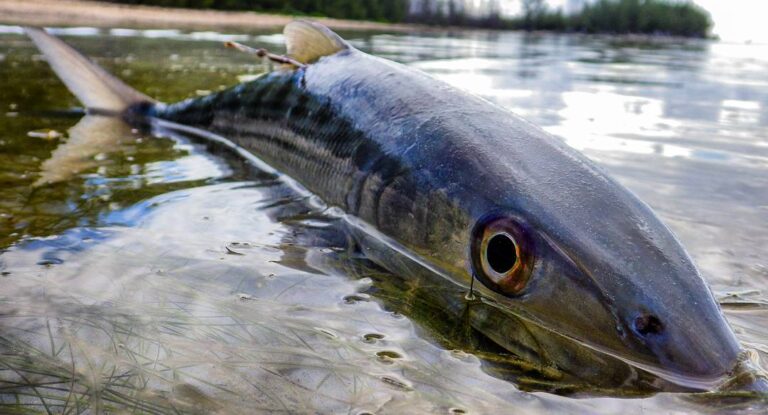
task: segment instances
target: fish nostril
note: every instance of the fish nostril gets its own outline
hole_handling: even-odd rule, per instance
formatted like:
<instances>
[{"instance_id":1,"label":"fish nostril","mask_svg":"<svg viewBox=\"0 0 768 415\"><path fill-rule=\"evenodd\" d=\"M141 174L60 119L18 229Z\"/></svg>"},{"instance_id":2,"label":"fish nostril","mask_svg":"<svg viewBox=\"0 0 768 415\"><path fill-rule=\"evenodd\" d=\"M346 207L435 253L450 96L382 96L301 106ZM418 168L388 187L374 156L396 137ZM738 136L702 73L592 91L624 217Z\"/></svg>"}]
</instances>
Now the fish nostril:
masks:
<instances>
[{"instance_id":1,"label":"fish nostril","mask_svg":"<svg viewBox=\"0 0 768 415\"><path fill-rule=\"evenodd\" d=\"M656 334L660 334L663 330L663 325L660 319L653 315L647 314L643 314L635 318L634 323L634 327L636 332L642 336L646 336Z\"/></svg>"}]
</instances>

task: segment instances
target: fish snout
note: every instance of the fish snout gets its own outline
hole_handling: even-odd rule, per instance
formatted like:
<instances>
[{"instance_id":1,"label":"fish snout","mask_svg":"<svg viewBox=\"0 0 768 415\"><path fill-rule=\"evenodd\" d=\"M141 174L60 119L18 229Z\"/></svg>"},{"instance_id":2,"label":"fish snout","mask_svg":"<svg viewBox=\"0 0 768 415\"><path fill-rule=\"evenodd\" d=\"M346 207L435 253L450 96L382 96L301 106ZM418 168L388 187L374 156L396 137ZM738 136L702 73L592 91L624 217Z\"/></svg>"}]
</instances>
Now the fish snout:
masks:
<instances>
[{"instance_id":1,"label":"fish snout","mask_svg":"<svg viewBox=\"0 0 768 415\"><path fill-rule=\"evenodd\" d=\"M651 311L646 308L638 308L636 312L629 313L624 317L626 328L628 346L641 354L645 354L657 364L645 369L677 384L697 389L711 390L727 380L738 365L741 349L733 333L715 304L700 304L696 307L689 304L685 313L679 307L683 304L678 304L668 312L662 313Z\"/></svg>"},{"instance_id":2,"label":"fish snout","mask_svg":"<svg viewBox=\"0 0 768 415\"><path fill-rule=\"evenodd\" d=\"M768 393L768 373L761 367L759 353L755 350L748 349L743 351L735 368L729 380L718 388L719 391L731 391L750 392L760 394Z\"/></svg>"}]
</instances>

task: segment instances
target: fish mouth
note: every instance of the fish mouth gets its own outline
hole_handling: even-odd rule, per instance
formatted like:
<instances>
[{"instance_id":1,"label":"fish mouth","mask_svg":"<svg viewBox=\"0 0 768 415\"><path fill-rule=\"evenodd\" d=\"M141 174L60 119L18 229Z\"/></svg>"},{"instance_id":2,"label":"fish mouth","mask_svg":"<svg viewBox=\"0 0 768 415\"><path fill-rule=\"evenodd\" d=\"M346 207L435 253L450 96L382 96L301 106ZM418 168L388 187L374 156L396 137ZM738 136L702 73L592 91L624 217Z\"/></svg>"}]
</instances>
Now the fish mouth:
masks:
<instances>
[{"instance_id":1,"label":"fish mouth","mask_svg":"<svg viewBox=\"0 0 768 415\"><path fill-rule=\"evenodd\" d=\"M616 355L610 351L604 350L603 353L610 355L627 363L677 385L698 390L725 392L733 391L763 393L768 392L768 374L759 365L756 361L757 357L753 356L754 352L749 350L740 350L727 371L719 375L705 376L695 376L682 374Z\"/></svg>"},{"instance_id":2,"label":"fish mouth","mask_svg":"<svg viewBox=\"0 0 768 415\"><path fill-rule=\"evenodd\" d=\"M724 373L716 375L687 375L643 362L597 346L575 339L573 339L587 347L620 360L630 365L645 371L677 385L697 390L704 390L708 391L717 389L727 382L731 377L734 370L739 364L739 360L734 361L731 369Z\"/></svg>"},{"instance_id":3,"label":"fish mouth","mask_svg":"<svg viewBox=\"0 0 768 415\"><path fill-rule=\"evenodd\" d=\"M557 336L565 337L570 341L593 351L598 354L605 355L618 360L630 366L651 374L663 380L688 390L697 391L710 391L720 389L734 378L734 373L738 372L748 359L744 357L746 353L742 351L727 365L728 369L711 375L703 374L687 374L677 370L666 368L659 364L650 363L646 360L634 357L630 354L596 343L582 337L578 337L561 331L544 322L515 305L510 305L506 298L480 288L481 294L478 298L485 304L495 308L504 313L510 313ZM747 370L751 373L755 373L755 370Z\"/></svg>"}]
</instances>

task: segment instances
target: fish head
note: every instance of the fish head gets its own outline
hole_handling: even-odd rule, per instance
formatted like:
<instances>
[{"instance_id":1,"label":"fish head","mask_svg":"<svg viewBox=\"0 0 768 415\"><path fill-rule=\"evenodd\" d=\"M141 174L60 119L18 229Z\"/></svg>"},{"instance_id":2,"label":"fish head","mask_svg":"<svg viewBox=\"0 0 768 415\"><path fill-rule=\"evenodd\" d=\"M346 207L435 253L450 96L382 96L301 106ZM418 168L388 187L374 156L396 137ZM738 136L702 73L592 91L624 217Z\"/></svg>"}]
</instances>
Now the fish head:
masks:
<instances>
[{"instance_id":1,"label":"fish head","mask_svg":"<svg viewBox=\"0 0 768 415\"><path fill-rule=\"evenodd\" d=\"M467 216L465 233L451 237L459 242L451 256L464 256L463 274L480 282L483 290L499 305L548 329L684 387L711 390L727 378L739 362L742 351L715 298L685 248L648 205L581 154L541 130L508 114L473 124L471 120L452 124L450 131L441 130L443 139L453 133L462 144L461 150L449 154L455 161L442 173L458 192L448 197Z\"/></svg>"},{"instance_id":2,"label":"fish head","mask_svg":"<svg viewBox=\"0 0 768 415\"><path fill-rule=\"evenodd\" d=\"M495 194L506 200L490 209L480 209L469 236L469 272L489 290L498 304L509 307L550 329L677 384L696 389L711 389L720 384L736 365L740 348L713 295L685 250L672 233L648 207L622 186L600 173L580 171L560 178L570 190L581 188L581 192L558 193L559 184L550 186L550 192L525 191L525 197L520 197L521 183L513 184L511 193L497 188Z\"/></svg>"},{"instance_id":3,"label":"fish head","mask_svg":"<svg viewBox=\"0 0 768 415\"><path fill-rule=\"evenodd\" d=\"M675 383L697 389L713 389L734 369L740 349L716 302L689 257L676 241L668 240L661 246L657 235L645 226L611 230L619 242L606 246L595 242L594 235L570 234L558 226L547 225L519 214L494 212L480 219L472 233L470 252L472 274L493 292L492 297L500 304L517 310L543 326ZM663 227L665 238L672 235Z\"/></svg>"}]
</instances>

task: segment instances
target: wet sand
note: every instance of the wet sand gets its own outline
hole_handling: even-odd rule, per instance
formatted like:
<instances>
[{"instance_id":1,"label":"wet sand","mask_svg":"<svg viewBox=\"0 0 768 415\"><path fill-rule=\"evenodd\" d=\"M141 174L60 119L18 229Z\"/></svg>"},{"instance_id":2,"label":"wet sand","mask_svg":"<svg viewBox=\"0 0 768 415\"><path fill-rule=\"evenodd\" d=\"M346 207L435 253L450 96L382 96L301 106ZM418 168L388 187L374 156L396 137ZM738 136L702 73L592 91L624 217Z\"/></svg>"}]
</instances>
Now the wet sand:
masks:
<instances>
[{"instance_id":1,"label":"wet sand","mask_svg":"<svg viewBox=\"0 0 768 415\"><path fill-rule=\"evenodd\" d=\"M185 29L266 28L281 27L295 18L294 16L249 12L237 12L182 9L118 4L79 0L0 0L0 24L51 26L125 27L140 28L156 27ZM380 30L401 32L421 28L416 25L395 24L322 18L312 18L332 28L343 30Z\"/></svg>"}]
</instances>

